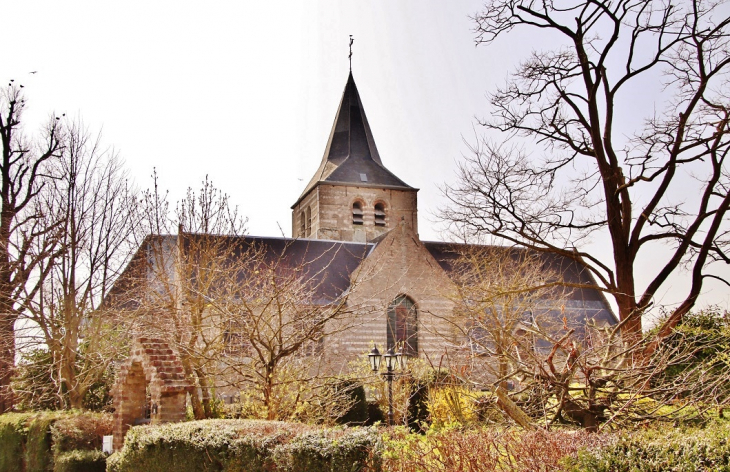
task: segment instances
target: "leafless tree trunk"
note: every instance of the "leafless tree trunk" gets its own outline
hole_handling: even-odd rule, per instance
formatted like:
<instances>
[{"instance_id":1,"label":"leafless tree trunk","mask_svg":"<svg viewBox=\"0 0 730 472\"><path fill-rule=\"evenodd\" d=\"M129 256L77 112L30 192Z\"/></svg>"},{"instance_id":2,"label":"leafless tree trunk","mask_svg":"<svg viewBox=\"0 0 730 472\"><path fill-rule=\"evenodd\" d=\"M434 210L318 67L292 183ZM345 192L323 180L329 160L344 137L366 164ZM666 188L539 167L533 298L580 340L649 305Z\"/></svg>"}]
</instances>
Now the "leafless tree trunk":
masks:
<instances>
[{"instance_id":1,"label":"leafless tree trunk","mask_svg":"<svg viewBox=\"0 0 730 472\"><path fill-rule=\"evenodd\" d=\"M44 185L44 165L59 157L64 145L64 131L59 119L52 118L42 138L37 141L29 140L24 137L21 122L25 99L19 88L11 84L0 94L0 139L2 143L2 164L0 168L0 198L2 206L0 210L0 414L13 408L13 397L10 388L10 380L13 374L15 358L15 323L28 304L37 294L47 273L40 269L40 264L54 251L56 243L51 235L57 230L56 223L47 221L38 211L35 202ZM37 244L43 235L45 244Z\"/></svg>"},{"instance_id":2,"label":"leafless tree trunk","mask_svg":"<svg viewBox=\"0 0 730 472\"><path fill-rule=\"evenodd\" d=\"M560 5L532 0L490 0L475 18L478 43L489 44L517 28L549 33L563 41L556 50L533 53L521 63L507 83L491 95L493 118L481 124L508 136L502 145L483 140L461 166L458 183L445 189L452 203L442 216L469 234L488 233L515 244L562 255L588 265L600 288L615 299L622 322L622 335L627 342L639 342L642 334L641 317L671 276L684 267L689 271L691 286L656 337L663 339L695 304L707 278L727 283L728 212L730 205L730 175L726 158L730 149L730 111L728 73L730 69L730 21L721 4L699 0L671 2L621 0L616 2L577 0ZM613 260L606 262L597 254L581 249L589 238L599 233L608 237ZM640 110L625 92L639 88L660 103L648 110ZM651 267L638 267L639 257L659 244L665 248L664 258ZM528 158L524 149L511 139L526 138L544 157ZM632 132L622 128L622 120L637 116L645 119L644 125ZM636 281L637 270L652 271L648 284L640 290ZM658 343L648 343L644 355L649 356Z\"/></svg>"},{"instance_id":3,"label":"leafless tree trunk","mask_svg":"<svg viewBox=\"0 0 730 472\"><path fill-rule=\"evenodd\" d=\"M67 124L66 144L61 160L48 170L55 176L39 198L40 209L49 222L60 222L56 255L40 264L49 275L35 298L27 306L28 318L41 329L41 340L52 353L59 393L68 408L81 408L85 392L99 380L116 356L124 335L121 324L116 323L112 314L102 309L102 303L116 278L131 257L134 242L133 237L138 218L136 214L136 195L128 186L126 174L118 157L112 150L101 148L100 137L92 138L81 122Z\"/></svg>"}]
</instances>

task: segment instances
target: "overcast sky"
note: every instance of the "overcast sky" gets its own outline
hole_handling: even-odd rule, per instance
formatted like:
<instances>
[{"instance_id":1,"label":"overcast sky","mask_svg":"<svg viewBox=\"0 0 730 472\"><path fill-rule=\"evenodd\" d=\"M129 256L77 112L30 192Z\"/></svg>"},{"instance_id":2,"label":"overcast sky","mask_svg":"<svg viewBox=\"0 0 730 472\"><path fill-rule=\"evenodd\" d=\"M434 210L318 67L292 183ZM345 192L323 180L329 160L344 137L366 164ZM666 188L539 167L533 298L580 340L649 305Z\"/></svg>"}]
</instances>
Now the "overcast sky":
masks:
<instances>
[{"instance_id":1,"label":"overcast sky","mask_svg":"<svg viewBox=\"0 0 730 472\"><path fill-rule=\"evenodd\" d=\"M0 80L14 79L26 87L29 108L26 118L32 132L53 112L80 116L93 131L103 129L103 141L117 148L138 187L149 187L153 168L159 172L162 187L170 190L173 201L189 187L197 188L207 174L249 218L249 233L257 235L291 235L291 207L319 165L348 74L348 36L354 35L353 72L383 164L410 185L419 189L419 229L422 240L442 240L432 214L445 203L438 187L453 179L456 163L468 150L463 140L474 141L474 118L488 115L486 92L503 82L520 57L543 45L536 37L515 35L488 47L474 45L473 22L468 18L481 8L480 0L318 1L97 1L8 1L3 7L4 56L0 65ZM728 292L717 285L711 286L705 301L730 306Z\"/></svg>"}]
</instances>

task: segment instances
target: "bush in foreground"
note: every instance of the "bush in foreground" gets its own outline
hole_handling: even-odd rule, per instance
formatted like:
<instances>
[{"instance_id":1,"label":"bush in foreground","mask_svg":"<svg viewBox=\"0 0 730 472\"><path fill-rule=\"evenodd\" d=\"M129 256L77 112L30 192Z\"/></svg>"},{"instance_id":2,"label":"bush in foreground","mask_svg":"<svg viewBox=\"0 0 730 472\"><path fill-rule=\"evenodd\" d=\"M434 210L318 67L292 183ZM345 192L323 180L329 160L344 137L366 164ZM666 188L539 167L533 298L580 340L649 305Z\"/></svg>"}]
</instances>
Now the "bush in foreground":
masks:
<instances>
[{"instance_id":1,"label":"bush in foreground","mask_svg":"<svg viewBox=\"0 0 730 472\"><path fill-rule=\"evenodd\" d=\"M552 431L548 432L541 430L530 432L514 430L486 429L473 429L467 430L447 429L439 431L429 431L426 435L410 434L400 428L392 431L385 439L384 470L395 472L444 472L448 471L481 472L525 472L559 470L561 462L565 457L575 455L583 448L598 448L612 440L610 435L591 434L581 431Z\"/></svg>"},{"instance_id":2,"label":"bush in foreground","mask_svg":"<svg viewBox=\"0 0 730 472\"><path fill-rule=\"evenodd\" d=\"M147 472L164 472L173 470L177 472L218 471L267 471L271 470L290 471L376 471L380 470L379 458L380 440L376 430L360 428L317 428L301 424L247 420L204 420L192 422L169 424L153 427L134 427L128 432L123 449L108 459L108 470L112 472L127 472L143 470Z\"/></svg>"},{"instance_id":3,"label":"bush in foreground","mask_svg":"<svg viewBox=\"0 0 730 472\"><path fill-rule=\"evenodd\" d=\"M662 430L653 430L629 433L604 448L582 451L574 458L566 459L566 470L573 472L700 472L708 471L730 472L730 424L724 423L714 423L702 429L695 428Z\"/></svg>"},{"instance_id":4,"label":"bush in foreground","mask_svg":"<svg viewBox=\"0 0 730 472\"><path fill-rule=\"evenodd\" d=\"M0 472L12 472L23 471L27 472L57 470L59 455L76 449L87 450L100 448L102 434L111 434L111 415L73 412L39 412L35 413L12 413L0 415ZM60 470L95 470L82 468L67 468Z\"/></svg>"},{"instance_id":5,"label":"bush in foreground","mask_svg":"<svg viewBox=\"0 0 730 472\"><path fill-rule=\"evenodd\" d=\"M55 457L53 472L105 472L106 468L106 454L99 450L74 450L69 452L65 452Z\"/></svg>"}]
</instances>

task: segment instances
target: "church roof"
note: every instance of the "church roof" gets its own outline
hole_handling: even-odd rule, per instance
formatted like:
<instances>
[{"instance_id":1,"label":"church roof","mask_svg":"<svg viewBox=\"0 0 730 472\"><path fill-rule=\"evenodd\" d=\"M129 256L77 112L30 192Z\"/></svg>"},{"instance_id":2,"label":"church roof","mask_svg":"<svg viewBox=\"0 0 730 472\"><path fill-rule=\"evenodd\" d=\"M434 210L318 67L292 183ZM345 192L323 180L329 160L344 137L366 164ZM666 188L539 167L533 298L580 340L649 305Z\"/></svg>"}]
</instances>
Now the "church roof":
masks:
<instances>
[{"instance_id":1,"label":"church roof","mask_svg":"<svg viewBox=\"0 0 730 472\"><path fill-rule=\"evenodd\" d=\"M218 269L224 273L229 270L227 276L241 281L255 276L248 272L254 267L236 262L252 255L247 251L261 251L259 261L283 274L294 271L300 273L311 289L311 302L325 304L333 302L350 288L350 277L372 249L374 244L340 241L247 236L232 236L184 233L181 249L186 250L192 247L209 247L213 251L206 256L215 260ZM139 308L138 290L143 289L149 284L153 264L165 264L174 258L175 246L180 243L177 235L148 235L112 288L105 302L109 305L128 309ZM189 277L196 277L194 272Z\"/></svg>"},{"instance_id":2,"label":"church roof","mask_svg":"<svg viewBox=\"0 0 730 472\"><path fill-rule=\"evenodd\" d=\"M409 190L417 190L408 185L383 166L353 77L350 72L320 166L304 190L297 203L319 183L354 185L366 187L391 188Z\"/></svg>"},{"instance_id":3,"label":"church roof","mask_svg":"<svg viewBox=\"0 0 730 472\"><path fill-rule=\"evenodd\" d=\"M588 287L597 285L589 270L578 262L568 257L552 253L539 253L544 269L557 273L565 284L576 287L568 292L565 300L560 300L563 304L562 310L558 309L550 310L554 319L558 320L564 315L568 318L570 327L584 327L589 319L600 323L614 326L618 322L603 294L598 290ZM448 275L455 271L455 265L459 260L461 253L470 246L457 243L439 242L423 242L425 247ZM495 249L508 251L509 247L494 246Z\"/></svg>"}]
</instances>

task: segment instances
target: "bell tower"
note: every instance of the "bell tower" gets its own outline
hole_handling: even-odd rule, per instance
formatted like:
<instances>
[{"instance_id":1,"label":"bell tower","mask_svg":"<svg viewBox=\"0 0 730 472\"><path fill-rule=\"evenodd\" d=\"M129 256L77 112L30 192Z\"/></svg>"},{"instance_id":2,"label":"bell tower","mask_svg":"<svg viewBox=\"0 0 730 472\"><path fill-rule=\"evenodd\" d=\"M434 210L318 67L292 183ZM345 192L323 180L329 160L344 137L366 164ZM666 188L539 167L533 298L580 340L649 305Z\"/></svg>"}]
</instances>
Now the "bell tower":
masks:
<instances>
[{"instance_id":1,"label":"bell tower","mask_svg":"<svg viewBox=\"0 0 730 472\"><path fill-rule=\"evenodd\" d=\"M371 240L395 227L402 220L417 233L417 189L409 186L384 167L378 152L351 72L350 72L320 166L292 208L292 236L298 238L323 239L364 242Z\"/></svg>"}]
</instances>

